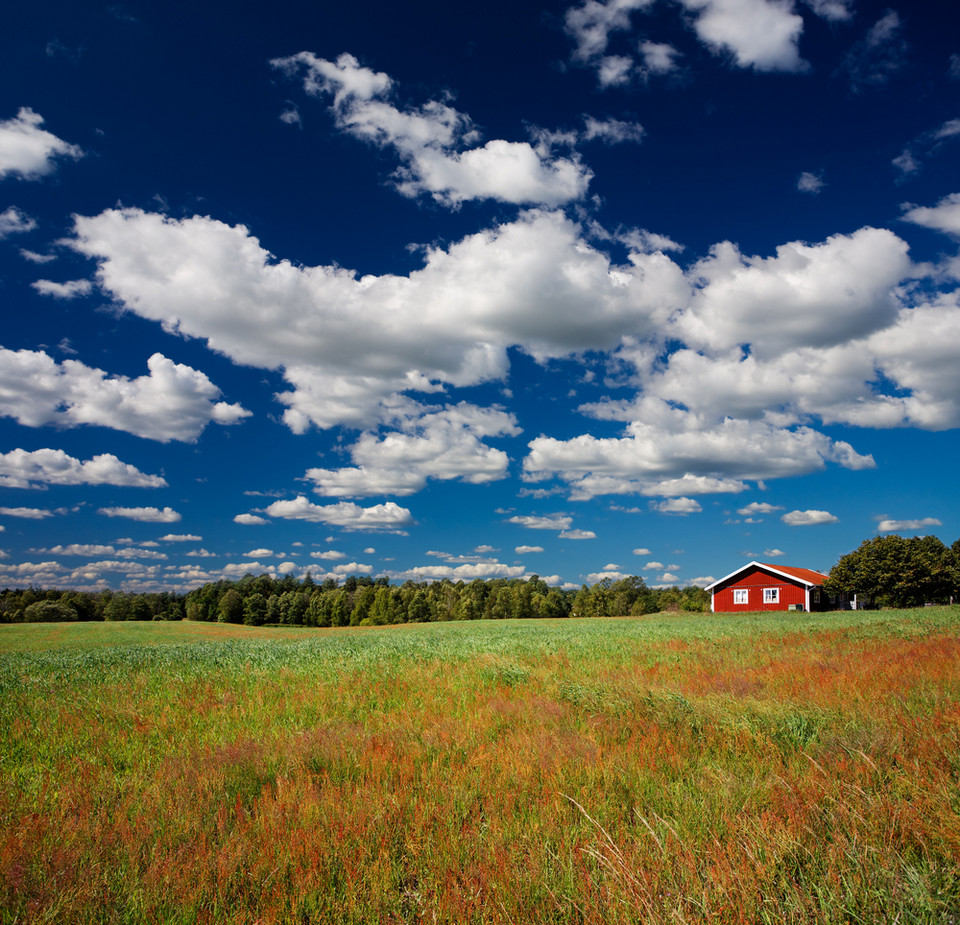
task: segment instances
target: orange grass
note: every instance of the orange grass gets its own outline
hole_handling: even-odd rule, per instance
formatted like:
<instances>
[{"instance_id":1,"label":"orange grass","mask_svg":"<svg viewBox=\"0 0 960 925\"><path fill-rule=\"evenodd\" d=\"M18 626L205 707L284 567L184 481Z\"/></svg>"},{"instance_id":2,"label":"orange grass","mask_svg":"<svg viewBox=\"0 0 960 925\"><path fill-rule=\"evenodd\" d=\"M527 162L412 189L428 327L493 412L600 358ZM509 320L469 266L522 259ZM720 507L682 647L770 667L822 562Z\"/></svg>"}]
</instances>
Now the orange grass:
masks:
<instances>
[{"instance_id":1,"label":"orange grass","mask_svg":"<svg viewBox=\"0 0 960 925\"><path fill-rule=\"evenodd\" d=\"M0 808L0 922L334 922L565 923L952 922L960 912L960 646L953 613L943 612L909 614L891 631L862 632L855 626L753 635L637 641L578 658L547 640L539 657L491 651L456 663L427 659L327 672L213 668L204 676L178 676L168 668L4 690Z\"/></svg>"}]
</instances>

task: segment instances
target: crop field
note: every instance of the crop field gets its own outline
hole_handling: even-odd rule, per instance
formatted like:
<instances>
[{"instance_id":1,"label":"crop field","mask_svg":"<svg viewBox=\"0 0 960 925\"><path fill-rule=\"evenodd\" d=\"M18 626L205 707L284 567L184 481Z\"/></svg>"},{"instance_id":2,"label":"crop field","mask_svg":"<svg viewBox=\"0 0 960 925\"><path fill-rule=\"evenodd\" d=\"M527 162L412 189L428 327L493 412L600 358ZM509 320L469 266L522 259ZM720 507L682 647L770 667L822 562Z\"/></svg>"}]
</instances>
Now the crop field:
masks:
<instances>
[{"instance_id":1,"label":"crop field","mask_svg":"<svg viewBox=\"0 0 960 925\"><path fill-rule=\"evenodd\" d=\"M356 629L252 628L183 622L0 626L0 923L655 923L960 922L960 606L912 610L828 614L666 615L624 619L445 623Z\"/></svg>"}]
</instances>

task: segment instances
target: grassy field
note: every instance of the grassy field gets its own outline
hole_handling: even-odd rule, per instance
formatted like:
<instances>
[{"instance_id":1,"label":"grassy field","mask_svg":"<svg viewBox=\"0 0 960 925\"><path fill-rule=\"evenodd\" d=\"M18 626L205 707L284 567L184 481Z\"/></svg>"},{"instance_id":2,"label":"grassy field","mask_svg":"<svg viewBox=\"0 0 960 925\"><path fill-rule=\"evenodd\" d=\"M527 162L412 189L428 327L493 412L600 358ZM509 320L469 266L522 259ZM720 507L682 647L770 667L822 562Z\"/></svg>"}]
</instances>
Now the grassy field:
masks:
<instances>
[{"instance_id":1,"label":"grassy field","mask_svg":"<svg viewBox=\"0 0 960 925\"><path fill-rule=\"evenodd\" d=\"M628 619L455 623L340 630L264 629L185 623L0 626L0 922L559 923L960 922L960 607L830 614L678 615Z\"/></svg>"}]
</instances>

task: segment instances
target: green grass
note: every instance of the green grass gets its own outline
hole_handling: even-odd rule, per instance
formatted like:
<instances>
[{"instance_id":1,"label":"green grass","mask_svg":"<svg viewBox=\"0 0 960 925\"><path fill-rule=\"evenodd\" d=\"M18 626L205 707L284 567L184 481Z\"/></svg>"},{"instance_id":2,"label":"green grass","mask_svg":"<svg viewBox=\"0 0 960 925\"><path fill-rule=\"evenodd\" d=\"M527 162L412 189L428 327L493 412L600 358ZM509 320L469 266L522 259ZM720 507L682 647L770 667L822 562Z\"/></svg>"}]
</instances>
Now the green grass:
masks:
<instances>
[{"instance_id":1,"label":"green grass","mask_svg":"<svg viewBox=\"0 0 960 925\"><path fill-rule=\"evenodd\" d=\"M252 628L190 622L0 626L0 922L715 922L951 922L960 911L960 607L826 614L668 615L623 619L452 623L356 629Z\"/></svg>"}]
</instances>

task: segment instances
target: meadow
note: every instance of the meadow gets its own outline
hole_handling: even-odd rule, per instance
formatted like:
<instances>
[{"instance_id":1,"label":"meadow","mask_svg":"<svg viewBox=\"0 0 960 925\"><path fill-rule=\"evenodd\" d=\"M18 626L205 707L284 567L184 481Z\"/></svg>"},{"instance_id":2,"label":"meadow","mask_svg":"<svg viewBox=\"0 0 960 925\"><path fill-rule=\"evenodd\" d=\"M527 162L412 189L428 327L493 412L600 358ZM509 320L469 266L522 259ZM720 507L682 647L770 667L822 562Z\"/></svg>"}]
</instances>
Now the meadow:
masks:
<instances>
[{"instance_id":1,"label":"meadow","mask_svg":"<svg viewBox=\"0 0 960 925\"><path fill-rule=\"evenodd\" d=\"M0 625L0 923L736 923L959 922L960 906L960 606L909 610L825 614L659 615L625 619L484 621L348 629L261 628L185 622Z\"/></svg>"}]
</instances>

